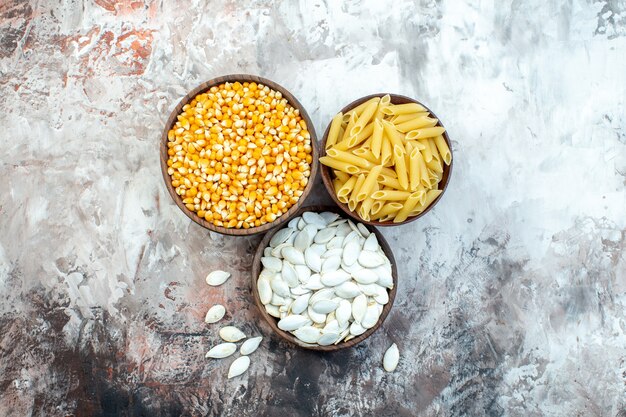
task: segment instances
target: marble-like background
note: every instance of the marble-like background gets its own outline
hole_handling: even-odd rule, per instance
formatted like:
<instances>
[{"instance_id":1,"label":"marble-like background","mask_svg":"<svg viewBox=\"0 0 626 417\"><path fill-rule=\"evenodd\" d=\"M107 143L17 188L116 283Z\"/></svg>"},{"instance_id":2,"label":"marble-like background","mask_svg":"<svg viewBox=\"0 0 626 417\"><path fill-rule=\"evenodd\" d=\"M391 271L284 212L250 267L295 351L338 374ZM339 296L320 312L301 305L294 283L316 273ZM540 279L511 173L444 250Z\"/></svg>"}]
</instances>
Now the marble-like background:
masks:
<instances>
[{"instance_id":1,"label":"marble-like background","mask_svg":"<svg viewBox=\"0 0 626 417\"><path fill-rule=\"evenodd\" d=\"M0 416L104 415L433 416L463 415L556 416L623 416L626 412L626 8L625 0L379 1L348 1L0 0L0 176ZM166 193L158 164L158 140L170 109L189 89L210 78L237 71L267 76L291 90L307 108L320 134L336 110L356 98L376 91L395 92L419 98L437 113L449 130L456 158L453 178L444 199L427 216L407 226L384 230L399 261L400 283L395 306L382 329L356 348L326 356L296 349L279 341L260 320L249 293L251 256L260 238L231 238L210 233L185 218ZM266 338L246 375L227 381L228 361L205 361L206 349L218 340L217 327L202 323L207 308L218 301L228 307L227 321ZM382 354L391 342L398 343L403 358L397 372L387 375L380 366ZM216 267L233 272L233 278L221 288L208 289L203 277Z\"/></svg>"}]
</instances>

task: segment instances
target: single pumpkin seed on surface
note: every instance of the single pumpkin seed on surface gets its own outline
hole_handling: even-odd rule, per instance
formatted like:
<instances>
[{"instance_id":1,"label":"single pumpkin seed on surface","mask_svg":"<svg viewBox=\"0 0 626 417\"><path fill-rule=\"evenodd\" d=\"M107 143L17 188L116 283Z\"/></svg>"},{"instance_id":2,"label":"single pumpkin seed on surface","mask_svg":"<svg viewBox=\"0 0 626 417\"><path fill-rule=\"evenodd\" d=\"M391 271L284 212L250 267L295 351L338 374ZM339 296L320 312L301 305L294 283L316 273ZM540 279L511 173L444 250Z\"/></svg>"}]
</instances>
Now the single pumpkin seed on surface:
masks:
<instances>
[{"instance_id":1,"label":"single pumpkin seed on surface","mask_svg":"<svg viewBox=\"0 0 626 417\"><path fill-rule=\"evenodd\" d=\"M208 311L205 317L205 322L210 324L215 323L222 319L224 316L226 311L224 306L222 305L219 304L212 306Z\"/></svg>"},{"instance_id":2,"label":"single pumpkin seed on surface","mask_svg":"<svg viewBox=\"0 0 626 417\"><path fill-rule=\"evenodd\" d=\"M217 270L210 273L206 276L206 283L209 285L214 286L218 286L224 283L231 275L230 273L224 271L218 270Z\"/></svg>"},{"instance_id":3,"label":"single pumpkin seed on surface","mask_svg":"<svg viewBox=\"0 0 626 417\"><path fill-rule=\"evenodd\" d=\"M237 342L247 337L245 335L241 330L233 326L225 326L219 330L219 334L222 339L228 342Z\"/></svg>"},{"instance_id":4,"label":"single pumpkin seed on surface","mask_svg":"<svg viewBox=\"0 0 626 417\"><path fill-rule=\"evenodd\" d=\"M237 349L236 343L222 343L215 346L208 351L205 357L208 358L214 358L219 359L227 357L233 354Z\"/></svg>"},{"instance_id":5,"label":"single pumpkin seed on surface","mask_svg":"<svg viewBox=\"0 0 626 417\"><path fill-rule=\"evenodd\" d=\"M261 342L263 338L264 337L258 336L260 337L256 337L248 339L243 343L240 349L240 354L243 355L248 355L252 353L257 349Z\"/></svg>"},{"instance_id":6,"label":"single pumpkin seed on surface","mask_svg":"<svg viewBox=\"0 0 626 417\"><path fill-rule=\"evenodd\" d=\"M244 373L248 368L250 364L250 358L247 356L242 356L234 360L230 366L228 374L229 379L240 375Z\"/></svg>"},{"instance_id":7,"label":"single pumpkin seed on surface","mask_svg":"<svg viewBox=\"0 0 626 417\"><path fill-rule=\"evenodd\" d=\"M386 372L393 372L396 368L399 362L399 351L397 346L394 342L387 350L384 355L383 360L383 366Z\"/></svg>"}]
</instances>

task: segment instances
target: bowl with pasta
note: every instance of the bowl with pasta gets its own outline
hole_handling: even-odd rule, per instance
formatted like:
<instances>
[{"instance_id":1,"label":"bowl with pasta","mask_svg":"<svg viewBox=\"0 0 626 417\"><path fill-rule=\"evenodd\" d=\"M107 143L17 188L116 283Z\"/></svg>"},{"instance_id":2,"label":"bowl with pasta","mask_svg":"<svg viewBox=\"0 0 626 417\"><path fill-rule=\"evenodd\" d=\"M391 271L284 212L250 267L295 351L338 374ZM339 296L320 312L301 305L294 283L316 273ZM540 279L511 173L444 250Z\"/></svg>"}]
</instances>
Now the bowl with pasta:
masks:
<instances>
[{"instance_id":1,"label":"bowl with pasta","mask_svg":"<svg viewBox=\"0 0 626 417\"><path fill-rule=\"evenodd\" d=\"M334 116L323 137L320 155L320 171L324 185L335 202L346 214L359 221L373 226L393 226L407 223L422 217L440 201L447 187L452 171L453 160L449 137L441 121L428 107L416 100L405 96L393 94L374 94L359 99L346 106Z\"/></svg>"}]
</instances>

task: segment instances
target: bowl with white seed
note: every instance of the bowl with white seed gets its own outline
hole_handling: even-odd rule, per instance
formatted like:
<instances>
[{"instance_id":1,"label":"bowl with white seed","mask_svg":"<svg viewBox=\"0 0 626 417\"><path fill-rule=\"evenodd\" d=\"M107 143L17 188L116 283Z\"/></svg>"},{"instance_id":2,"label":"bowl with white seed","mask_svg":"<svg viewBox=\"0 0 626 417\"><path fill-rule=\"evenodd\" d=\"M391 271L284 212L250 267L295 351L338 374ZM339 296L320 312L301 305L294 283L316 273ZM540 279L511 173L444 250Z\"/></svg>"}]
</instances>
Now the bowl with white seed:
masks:
<instances>
[{"instance_id":1,"label":"bowl with white seed","mask_svg":"<svg viewBox=\"0 0 626 417\"><path fill-rule=\"evenodd\" d=\"M391 309L397 289L397 270L391 249L381 233L373 227L344 218L339 208L314 206L302 208L286 227L267 233L259 246L253 262L252 275L252 293L261 314L273 330L284 339L303 348L321 351L332 351L354 346L364 340L380 327Z\"/></svg>"}]
</instances>

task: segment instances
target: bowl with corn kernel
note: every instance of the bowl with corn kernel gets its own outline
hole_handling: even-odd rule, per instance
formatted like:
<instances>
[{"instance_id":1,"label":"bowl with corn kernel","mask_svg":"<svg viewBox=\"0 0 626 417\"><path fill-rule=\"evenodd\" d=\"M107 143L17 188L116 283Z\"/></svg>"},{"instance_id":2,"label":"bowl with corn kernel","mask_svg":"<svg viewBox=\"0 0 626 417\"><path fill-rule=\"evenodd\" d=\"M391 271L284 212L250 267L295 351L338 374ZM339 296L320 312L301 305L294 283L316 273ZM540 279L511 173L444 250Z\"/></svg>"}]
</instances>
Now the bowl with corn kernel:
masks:
<instances>
[{"instance_id":1,"label":"bowl with corn kernel","mask_svg":"<svg viewBox=\"0 0 626 417\"><path fill-rule=\"evenodd\" d=\"M167 189L178 207L193 221L210 230L227 235L249 235L264 232L289 220L298 210L311 190L318 167L315 130L309 116L296 98L285 88L269 80L252 75L234 74L213 79L200 85L188 93L172 111L161 139L161 168Z\"/></svg>"}]
</instances>

